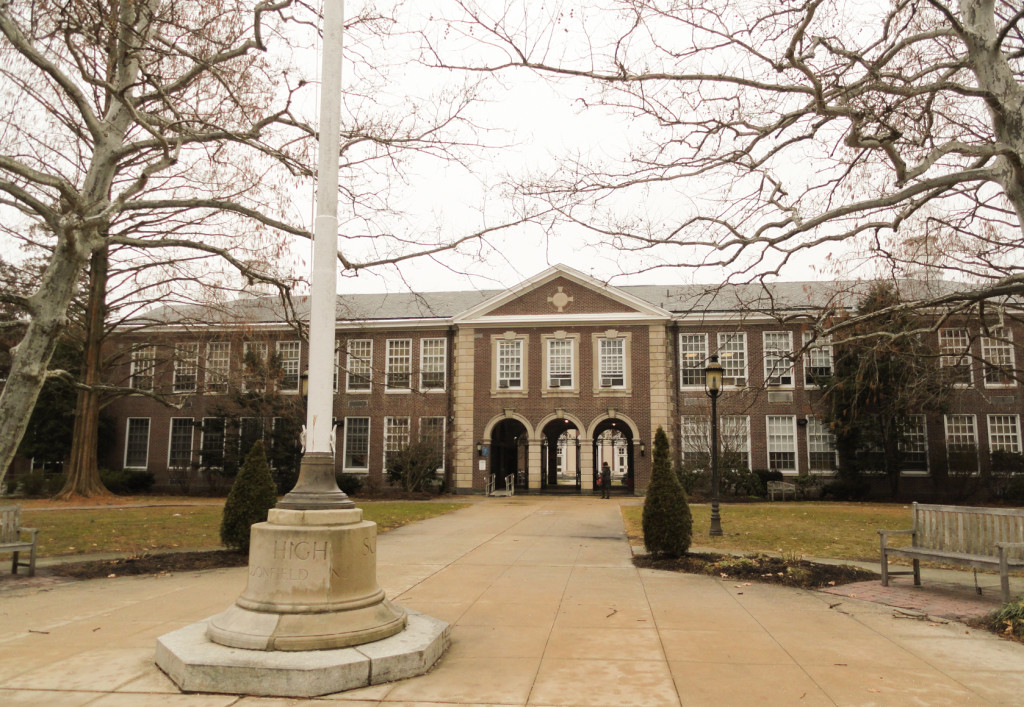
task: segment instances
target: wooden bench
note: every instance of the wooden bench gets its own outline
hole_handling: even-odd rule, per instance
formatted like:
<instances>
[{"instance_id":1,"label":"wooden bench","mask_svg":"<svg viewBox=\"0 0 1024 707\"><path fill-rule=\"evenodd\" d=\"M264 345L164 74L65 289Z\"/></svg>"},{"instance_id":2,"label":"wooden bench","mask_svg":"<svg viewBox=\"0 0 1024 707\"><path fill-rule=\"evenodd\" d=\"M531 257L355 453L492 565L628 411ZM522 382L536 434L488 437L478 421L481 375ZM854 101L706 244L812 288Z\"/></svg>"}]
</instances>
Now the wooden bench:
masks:
<instances>
[{"instance_id":1,"label":"wooden bench","mask_svg":"<svg viewBox=\"0 0 1024 707\"><path fill-rule=\"evenodd\" d=\"M782 495L782 500L785 501L787 491L795 498L796 488L795 483L783 481L768 481L766 484L766 489L770 497L770 501L774 501L774 496L776 492L780 492Z\"/></svg>"},{"instance_id":2,"label":"wooden bench","mask_svg":"<svg viewBox=\"0 0 1024 707\"><path fill-rule=\"evenodd\" d=\"M1002 509L920 504L914 502L912 510L912 528L905 530L878 530L881 546L881 580L883 586L888 586L889 575L913 575L915 586L921 586L919 560L926 559L978 568L998 567L1001 580L1002 602L1010 601L1009 569L1024 567L1024 509ZM913 565L912 571L888 571L888 560L890 556L910 558ZM912 547L897 548L888 546L889 535L912 535Z\"/></svg>"},{"instance_id":3,"label":"wooden bench","mask_svg":"<svg viewBox=\"0 0 1024 707\"><path fill-rule=\"evenodd\" d=\"M12 574L17 574L19 566L28 568L28 576L34 576L37 549L38 529L21 527L20 522L20 507L15 505L10 506L0 506L0 552L13 552ZM19 562L19 553L27 549L30 553L28 562ZM22 533L30 533L30 540L26 541L22 540Z\"/></svg>"}]
</instances>

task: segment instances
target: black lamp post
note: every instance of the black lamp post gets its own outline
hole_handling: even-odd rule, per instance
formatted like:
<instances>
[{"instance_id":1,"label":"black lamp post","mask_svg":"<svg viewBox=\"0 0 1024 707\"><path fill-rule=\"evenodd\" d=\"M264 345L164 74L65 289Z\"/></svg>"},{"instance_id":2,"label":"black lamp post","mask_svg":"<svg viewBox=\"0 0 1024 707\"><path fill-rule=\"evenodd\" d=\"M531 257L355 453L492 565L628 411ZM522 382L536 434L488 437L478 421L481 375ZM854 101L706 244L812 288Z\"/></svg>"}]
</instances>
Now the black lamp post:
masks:
<instances>
[{"instance_id":1,"label":"black lamp post","mask_svg":"<svg viewBox=\"0 0 1024 707\"><path fill-rule=\"evenodd\" d=\"M723 380L723 369L716 355L710 355L708 364L705 369L705 380L706 394L711 398L711 458L712 490L710 527L709 536L714 537L723 535L719 510L719 486L717 398L721 392Z\"/></svg>"}]
</instances>

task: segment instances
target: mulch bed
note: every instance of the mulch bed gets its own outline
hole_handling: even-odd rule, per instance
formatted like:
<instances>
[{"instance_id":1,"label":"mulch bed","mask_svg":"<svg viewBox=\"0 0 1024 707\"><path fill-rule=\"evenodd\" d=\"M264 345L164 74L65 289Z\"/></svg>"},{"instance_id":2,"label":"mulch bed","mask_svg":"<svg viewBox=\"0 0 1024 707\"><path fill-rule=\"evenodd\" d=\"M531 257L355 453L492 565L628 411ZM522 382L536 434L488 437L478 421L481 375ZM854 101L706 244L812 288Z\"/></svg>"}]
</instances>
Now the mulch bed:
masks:
<instances>
[{"instance_id":1,"label":"mulch bed","mask_svg":"<svg viewBox=\"0 0 1024 707\"><path fill-rule=\"evenodd\" d=\"M247 554L229 550L216 550L212 551L165 553L110 560L80 562L57 565L49 568L49 574L77 579L86 579L157 574L245 566L249 560Z\"/></svg>"},{"instance_id":2,"label":"mulch bed","mask_svg":"<svg viewBox=\"0 0 1024 707\"><path fill-rule=\"evenodd\" d=\"M856 566L823 564L800 559L791 559L761 554L741 557L710 553L691 553L675 559L639 554L632 559L636 567L712 576L730 580L754 581L808 589L826 587L880 578L878 574Z\"/></svg>"}]
</instances>

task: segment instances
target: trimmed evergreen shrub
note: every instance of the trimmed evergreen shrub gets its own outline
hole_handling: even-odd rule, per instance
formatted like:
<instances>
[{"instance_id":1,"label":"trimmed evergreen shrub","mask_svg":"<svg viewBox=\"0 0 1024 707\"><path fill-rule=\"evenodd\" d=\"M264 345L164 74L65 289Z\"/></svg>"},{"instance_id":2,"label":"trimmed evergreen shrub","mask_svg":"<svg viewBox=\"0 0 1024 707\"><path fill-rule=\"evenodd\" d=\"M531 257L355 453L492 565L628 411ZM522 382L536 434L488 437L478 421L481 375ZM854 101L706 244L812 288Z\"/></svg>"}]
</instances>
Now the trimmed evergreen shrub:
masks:
<instances>
[{"instance_id":1,"label":"trimmed evergreen shrub","mask_svg":"<svg viewBox=\"0 0 1024 707\"><path fill-rule=\"evenodd\" d=\"M244 552L248 552L250 541L250 529L253 524L266 521L269 509L275 506L277 499L276 487L269 468L262 441L257 441L252 447L237 475L225 503L220 531L220 536L224 545Z\"/></svg>"},{"instance_id":2,"label":"trimmed evergreen shrub","mask_svg":"<svg viewBox=\"0 0 1024 707\"><path fill-rule=\"evenodd\" d=\"M138 470L110 469L100 468L99 472L102 483L110 492L116 495L132 495L149 492L155 481L153 473Z\"/></svg>"},{"instance_id":3,"label":"trimmed evergreen shrub","mask_svg":"<svg viewBox=\"0 0 1024 707\"><path fill-rule=\"evenodd\" d=\"M359 475L348 473L340 473L336 475L336 481L340 490L350 496L358 494L362 490L363 484L363 477Z\"/></svg>"},{"instance_id":4,"label":"trimmed evergreen shrub","mask_svg":"<svg viewBox=\"0 0 1024 707\"><path fill-rule=\"evenodd\" d=\"M676 558L686 554L692 542L692 517L685 492L671 466L668 439L663 429L659 426L654 439L652 462L652 476L643 507L642 520L645 547L649 553Z\"/></svg>"}]
</instances>

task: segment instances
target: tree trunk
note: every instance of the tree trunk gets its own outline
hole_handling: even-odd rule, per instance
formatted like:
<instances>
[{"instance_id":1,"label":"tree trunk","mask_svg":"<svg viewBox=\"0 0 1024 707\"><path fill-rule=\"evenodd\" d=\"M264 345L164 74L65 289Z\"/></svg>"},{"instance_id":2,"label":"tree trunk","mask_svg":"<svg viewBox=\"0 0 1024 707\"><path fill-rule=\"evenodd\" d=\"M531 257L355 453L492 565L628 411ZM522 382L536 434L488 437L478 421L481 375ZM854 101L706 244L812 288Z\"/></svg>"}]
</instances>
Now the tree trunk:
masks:
<instances>
[{"instance_id":1,"label":"tree trunk","mask_svg":"<svg viewBox=\"0 0 1024 707\"><path fill-rule=\"evenodd\" d=\"M0 395L0 483L4 479L24 434L46 377L47 369L62 330L65 326L68 308L76 290L79 273L87 261L89 250L81 234L74 237L61 236L38 288L30 299L31 318L22 338L14 349L9 377Z\"/></svg>"},{"instance_id":2,"label":"tree trunk","mask_svg":"<svg viewBox=\"0 0 1024 707\"><path fill-rule=\"evenodd\" d=\"M104 339L108 261L107 247L95 250L91 257L85 329L82 374L82 382L87 387L78 391L70 457L66 470L66 480L64 486L56 496L56 500L67 500L75 496L110 495L99 476L97 455L99 411L100 407L99 394L93 387L100 382L102 370L102 347Z\"/></svg>"}]
</instances>

